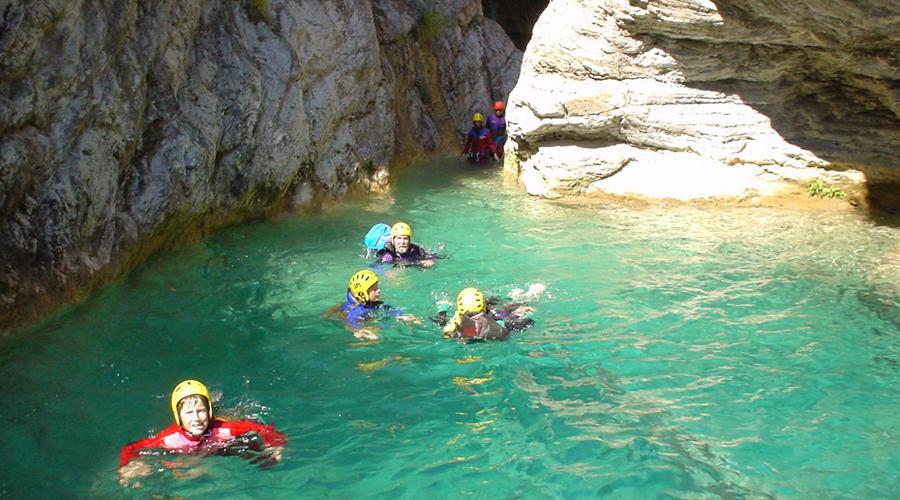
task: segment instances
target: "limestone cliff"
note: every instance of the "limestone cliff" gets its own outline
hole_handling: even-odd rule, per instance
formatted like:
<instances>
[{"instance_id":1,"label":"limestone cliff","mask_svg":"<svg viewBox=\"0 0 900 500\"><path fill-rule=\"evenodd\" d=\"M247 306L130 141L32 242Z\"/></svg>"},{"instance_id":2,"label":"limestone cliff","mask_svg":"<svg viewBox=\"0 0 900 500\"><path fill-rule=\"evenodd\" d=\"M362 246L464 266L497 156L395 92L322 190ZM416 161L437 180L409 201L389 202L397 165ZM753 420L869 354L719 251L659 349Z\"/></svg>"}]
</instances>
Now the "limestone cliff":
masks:
<instances>
[{"instance_id":1,"label":"limestone cliff","mask_svg":"<svg viewBox=\"0 0 900 500\"><path fill-rule=\"evenodd\" d=\"M742 199L794 189L819 176L829 183L867 188L872 202L899 207L897 154L900 140L900 63L900 3L888 0L852 1L799 0L791 2L752 0L552 0L538 21L524 57L520 79L510 98L507 166L531 193L549 197L609 193L685 199L728 197Z\"/></svg>"},{"instance_id":2,"label":"limestone cliff","mask_svg":"<svg viewBox=\"0 0 900 500\"><path fill-rule=\"evenodd\" d=\"M508 94L517 79L521 55L495 22L482 17L480 0L178 0L0 0L0 327L29 319L125 271L157 249L201 235L216 227L289 209L313 208L356 188L372 188L386 183L388 165L428 153L453 151L471 113Z\"/></svg>"}]
</instances>

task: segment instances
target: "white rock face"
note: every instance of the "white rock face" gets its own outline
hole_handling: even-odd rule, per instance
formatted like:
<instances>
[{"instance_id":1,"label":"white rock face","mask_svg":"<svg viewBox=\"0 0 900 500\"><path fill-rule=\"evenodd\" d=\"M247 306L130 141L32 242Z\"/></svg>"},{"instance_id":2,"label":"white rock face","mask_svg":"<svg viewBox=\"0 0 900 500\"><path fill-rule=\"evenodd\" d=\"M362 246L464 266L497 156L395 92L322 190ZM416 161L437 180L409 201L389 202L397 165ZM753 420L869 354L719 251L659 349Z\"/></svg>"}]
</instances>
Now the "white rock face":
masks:
<instances>
[{"instance_id":1,"label":"white rock face","mask_svg":"<svg viewBox=\"0 0 900 500\"><path fill-rule=\"evenodd\" d=\"M552 0L538 22L523 61L520 79L510 98L506 168L517 174L529 193L549 198L602 192L684 200L773 194L816 176L837 183L897 183L900 178L896 162L900 137L897 74L884 57L898 49L900 3L883 1L859 2L798 1L786 8L783 3L762 1L654 0Z\"/></svg>"},{"instance_id":2,"label":"white rock face","mask_svg":"<svg viewBox=\"0 0 900 500\"><path fill-rule=\"evenodd\" d=\"M193 2L171 0L98 2L78 0L0 1L0 292L0 327L28 318L129 269L155 250L225 225L287 209L314 208L325 199L339 197L349 190L385 186L389 165L438 152L458 152L457 134L468 129L469 114L507 96L517 79L521 56L497 24L482 17L479 0L271 0L258 2L216 0Z\"/></svg>"}]
</instances>

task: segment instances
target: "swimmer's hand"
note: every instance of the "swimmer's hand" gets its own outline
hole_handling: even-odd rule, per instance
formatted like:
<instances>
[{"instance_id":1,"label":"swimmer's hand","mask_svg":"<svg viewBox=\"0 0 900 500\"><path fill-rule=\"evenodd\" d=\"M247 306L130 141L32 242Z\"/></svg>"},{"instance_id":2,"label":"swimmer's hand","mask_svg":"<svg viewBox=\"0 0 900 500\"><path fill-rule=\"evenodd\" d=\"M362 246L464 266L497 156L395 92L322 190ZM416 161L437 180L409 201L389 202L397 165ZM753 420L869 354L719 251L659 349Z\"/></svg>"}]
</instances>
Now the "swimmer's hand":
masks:
<instances>
[{"instance_id":1,"label":"swimmer's hand","mask_svg":"<svg viewBox=\"0 0 900 500\"><path fill-rule=\"evenodd\" d=\"M425 268L432 267L434 264L434 260L430 259L424 259L426 260L422 260L418 263L423 267Z\"/></svg>"},{"instance_id":2,"label":"swimmer's hand","mask_svg":"<svg viewBox=\"0 0 900 500\"><path fill-rule=\"evenodd\" d=\"M118 480L121 486L127 487L132 480L138 478L147 476L153 473L154 469L149 465L138 460L134 460L119 469L118 474ZM135 488L139 488L143 486L138 480L129 486Z\"/></svg>"},{"instance_id":3,"label":"swimmer's hand","mask_svg":"<svg viewBox=\"0 0 900 500\"><path fill-rule=\"evenodd\" d=\"M276 462L280 462L283 461L283 456L284 446L276 446L268 449L266 453L270 458Z\"/></svg>"},{"instance_id":4,"label":"swimmer's hand","mask_svg":"<svg viewBox=\"0 0 900 500\"><path fill-rule=\"evenodd\" d=\"M353 336L361 340L367 340L371 341L378 340L379 336L370 328L366 327L355 331Z\"/></svg>"},{"instance_id":5,"label":"swimmer's hand","mask_svg":"<svg viewBox=\"0 0 900 500\"><path fill-rule=\"evenodd\" d=\"M188 480L197 478L205 474L207 471L205 467L198 466L183 470L173 470L172 473L175 478L183 480Z\"/></svg>"},{"instance_id":6,"label":"swimmer's hand","mask_svg":"<svg viewBox=\"0 0 900 500\"><path fill-rule=\"evenodd\" d=\"M397 319L401 321L408 322L412 322L417 324L421 324L421 322L418 318L411 314L402 314L397 316Z\"/></svg>"},{"instance_id":7,"label":"swimmer's hand","mask_svg":"<svg viewBox=\"0 0 900 500\"><path fill-rule=\"evenodd\" d=\"M273 446L275 447L266 448L260 455L253 459L250 463L257 465L261 468L268 468L283 460L283 454L284 446Z\"/></svg>"},{"instance_id":8,"label":"swimmer's hand","mask_svg":"<svg viewBox=\"0 0 900 500\"><path fill-rule=\"evenodd\" d=\"M534 312L534 308L526 305L523 305L516 308L511 312L513 316L523 317Z\"/></svg>"}]
</instances>

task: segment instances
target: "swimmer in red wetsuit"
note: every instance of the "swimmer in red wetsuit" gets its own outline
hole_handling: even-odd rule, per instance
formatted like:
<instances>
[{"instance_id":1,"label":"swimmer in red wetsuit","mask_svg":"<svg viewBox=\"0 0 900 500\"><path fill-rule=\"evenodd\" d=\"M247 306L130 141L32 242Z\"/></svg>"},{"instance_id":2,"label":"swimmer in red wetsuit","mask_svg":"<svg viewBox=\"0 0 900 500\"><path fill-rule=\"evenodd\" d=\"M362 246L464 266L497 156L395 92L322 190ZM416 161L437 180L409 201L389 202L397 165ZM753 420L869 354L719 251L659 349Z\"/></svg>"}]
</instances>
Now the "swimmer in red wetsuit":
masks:
<instances>
[{"instance_id":1,"label":"swimmer in red wetsuit","mask_svg":"<svg viewBox=\"0 0 900 500\"><path fill-rule=\"evenodd\" d=\"M209 392L203 384L194 380L185 380L176 386L171 397L171 406L175 419L175 423L153 436L126 445L121 449L119 474L121 483L126 484L131 479L152 473L153 468L137 459L151 450L163 450L175 453L206 454L228 454L233 453L253 456L252 452L264 452L267 461L281 461L281 453L287 437L270 426L246 420L230 421L213 417Z\"/></svg>"}]
</instances>

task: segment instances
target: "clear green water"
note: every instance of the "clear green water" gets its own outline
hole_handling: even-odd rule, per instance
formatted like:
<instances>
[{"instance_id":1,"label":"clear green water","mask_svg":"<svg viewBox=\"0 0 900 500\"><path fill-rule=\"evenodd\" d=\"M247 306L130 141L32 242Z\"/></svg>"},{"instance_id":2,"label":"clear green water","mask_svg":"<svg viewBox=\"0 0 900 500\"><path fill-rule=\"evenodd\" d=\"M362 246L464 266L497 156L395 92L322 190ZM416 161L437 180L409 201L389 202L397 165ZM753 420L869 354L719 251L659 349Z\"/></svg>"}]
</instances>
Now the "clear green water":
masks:
<instances>
[{"instance_id":1,"label":"clear green water","mask_svg":"<svg viewBox=\"0 0 900 500\"><path fill-rule=\"evenodd\" d=\"M818 214L767 209L713 210L684 207L570 207L527 197L503 182L497 172L465 170L452 162L431 164L403 175L391 195L348 203L325 214L231 228L200 243L158 256L117 284L27 332L7 333L0 341L3 463L0 495L16 497L218 496L237 497L563 497L892 497L900 469L900 308L898 300L898 227L849 214ZM379 343L360 343L323 312L342 299L348 276L363 266L361 238L372 223L399 219L413 223L415 241L433 248L441 244L450 257L429 270L397 269L382 276L385 300L423 318L434 313L434 302L472 284L498 295L539 282L547 289L534 303L536 327L504 343L464 345L442 340L436 326L382 323ZM183 378L199 378L224 395L220 408L273 423L289 435L288 461L264 471L234 456L203 459L206 474L195 480L178 479L168 472L148 478L140 490L124 490L115 480L119 446L169 425L168 393Z\"/></svg>"}]
</instances>

